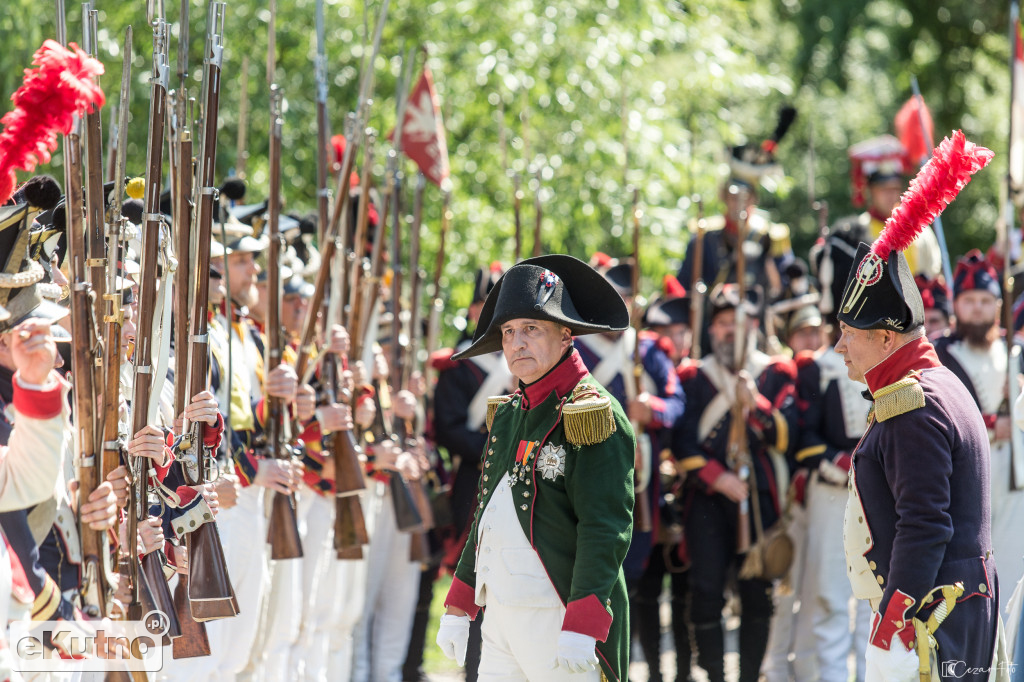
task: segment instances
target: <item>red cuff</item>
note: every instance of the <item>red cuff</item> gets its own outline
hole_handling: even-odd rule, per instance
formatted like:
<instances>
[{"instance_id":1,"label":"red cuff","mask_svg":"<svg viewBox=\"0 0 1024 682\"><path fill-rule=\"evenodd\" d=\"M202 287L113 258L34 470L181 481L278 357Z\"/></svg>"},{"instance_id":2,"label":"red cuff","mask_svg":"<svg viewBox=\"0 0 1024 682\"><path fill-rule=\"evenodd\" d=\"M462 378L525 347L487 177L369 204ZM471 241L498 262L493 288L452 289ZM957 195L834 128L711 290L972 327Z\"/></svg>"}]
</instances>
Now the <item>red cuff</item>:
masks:
<instances>
[{"instance_id":1,"label":"red cuff","mask_svg":"<svg viewBox=\"0 0 1024 682\"><path fill-rule=\"evenodd\" d=\"M153 467L155 471L155 476L158 481L163 482L172 464L175 460L173 451L165 445L164 450L167 460L165 465L159 465L155 462L153 462Z\"/></svg>"},{"instance_id":2,"label":"red cuff","mask_svg":"<svg viewBox=\"0 0 1024 682\"><path fill-rule=\"evenodd\" d=\"M651 395L649 398L648 404L653 414L653 421L652 426L657 427L665 426L664 425L663 419L665 411L665 401L661 397Z\"/></svg>"},{"instance_id":3,"label":"red cuff","mask_svg":"<svg viewBox=\"0 0 1024 682\"><path fill-rule=\"evenodd\" d=\"M876 614L869 643L888 651L898 638L907 650L911 650L916 638L913 624L907 614L915 604L915 599L897 589L890 599L884 614Z\"/></svg>"},{"instance_id":4,"label":"red cuff","mask_svg":"<svg viewBox=\"0 0 1024 682\"><path fill-rule=\"evenodd\" d=\"M198 494L196 490L188 486L180 486L176 489L176 493L181 501L179 506L183 507L193 501Z\"/></svg>"},{"instance_id":5,"label":"red cuff","mask_svg":"<svg viewBox=\"0 0 1024 682\"><path fill-rule=\"evenodd\" d=\"M266 415L265 410L266 406L265 399L261 398L257 403L255 408L254 413L255 418L260 425L264 425L266 422Z\"/></svg>"},{"instance_id":6,"label":"red cuff","mask_svg":"<svg viewBox=\"0 0 1024 682\"><path fill-rule=\"evenodd\" d=\"M461 609L467 613L471 620L476 618L479 612L480 608L475 602L475 589L455 576L446 597L444 603L446 607L450 606Z\"/></svg>"},{"instance_id":7,"label":"red cuff","mask_svg":"<svg viewBox=\"0 0 1024 682\"><path fill-rule=\"evenodd\" d=\"M317 492L322 492L318 485L322 479L319 475L307 467L304 467L302 477L307 486Z\"/></svg>"},{"instance_id":8,"label":"red cuff","mask_svg":"<svg viewBox=\"0 0 1024 682\"><path fill-rule=\"evenodd\" d=\"M725 466L716 460L709 459L705 465L698 471L698 476L709 489L715 484L714 483L726 470Z\"/></svg>"},{"instance_id":9,"label":"red cuff","mask_svg":"<svg viewBox=\"0 0 1024 682\"><path fill-rule=\"evenodd\" d=\"M806 486L808 478L808 474L807 469L801 468L794 474L791 485L793 493L793 498L795 502L803 506L806 499Z\"/></svg>"},{"instance_id":10,"label":"red cuff","mask_svg":"<svg viewBox=\"0 0 1024 682\"><path fill-rule=\"evenodd\" d=\"M61 414L63 403L63 393L64 385L63 381L57 381L52 389L42 390L27 389L19 385L17 372L12 382L13 386L13 404L20 415L31 418L40 419L51 419Z\"/></svg>"},{"instance_id":11,"label":"red cuff","mask_svg":"<svg viewBox=\"0 0 1024 682\"><path fill-rule=\"evenodd\" d=\"M848 473L852 465L852 455L841 451L833 460L833 464Z\"/></svg>"},{"instance_id":12,"label":"red cuff","mask_svg":"<svg viewBox=\"0 0 1024 682\"><path fill-rule=\"evenodd\" d=\"M600 601L596 595L590 594L584 598L569 602L566 607L566 611L563 621L562 630L575 632L593 637L602 642L606 641L613 619L611 613Z\"/></svg>"},{"instance_id":13,"label":"red cuff","mask_svg":"<svg viewBox=\"0 0 1024 682\"><path fill-rule=\"evenodd\" d=\"M223 416L219 412L217 416L217 421L215 425L204 424L203 431L203 441L204 447L215 449L219 447L222 434L224 430L224 423Z\"/></svg>"}]
</instances>

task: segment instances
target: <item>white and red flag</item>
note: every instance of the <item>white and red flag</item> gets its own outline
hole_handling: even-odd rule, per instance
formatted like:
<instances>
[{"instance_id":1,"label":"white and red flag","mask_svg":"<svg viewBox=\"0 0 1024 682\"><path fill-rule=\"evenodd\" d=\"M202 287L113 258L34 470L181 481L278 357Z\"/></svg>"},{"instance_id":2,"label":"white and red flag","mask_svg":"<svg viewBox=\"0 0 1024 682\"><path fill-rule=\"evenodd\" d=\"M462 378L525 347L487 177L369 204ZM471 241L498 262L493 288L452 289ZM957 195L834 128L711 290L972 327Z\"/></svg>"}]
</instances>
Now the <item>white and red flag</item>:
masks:
<instances>
[{"instance_id":1,"label":"white and red flag","mask_svg":"<svg viewBox=\"0 0 1024 682\"><path fill-rule=\"evenodd\" d=\"M401 128L401 150L416 163L427 179L439 186L449 177L450 173L445 131L440 108L440 100L436 92L429 67L424 64L424 69L407 102Z\"/></svg>"}]
</instances>

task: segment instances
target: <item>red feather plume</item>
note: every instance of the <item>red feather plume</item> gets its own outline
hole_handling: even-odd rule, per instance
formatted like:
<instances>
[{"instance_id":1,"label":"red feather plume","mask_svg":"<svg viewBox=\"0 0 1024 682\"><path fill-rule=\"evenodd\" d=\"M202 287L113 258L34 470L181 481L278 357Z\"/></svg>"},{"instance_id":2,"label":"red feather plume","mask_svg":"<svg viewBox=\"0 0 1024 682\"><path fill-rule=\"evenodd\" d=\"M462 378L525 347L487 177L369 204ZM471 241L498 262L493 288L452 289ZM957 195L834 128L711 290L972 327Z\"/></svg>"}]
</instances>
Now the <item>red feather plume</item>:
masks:
<instances>
[{"instance_id":1,"label":"red feather plume","mask_svg":"<svg viewBox=\"0 0 1024 682\"><path fill-rule=\"evenodd\" d=\"M33 56L33 68L25 68L23 84L12 97L15 108L0 119L5 128L0 135L0 204L6 203L13 192L16 182L15 169L33 171L38 163L49 163L51 152L57 148L57 135L70 133L75 116L102 106L105 102L104 94L94 79L105 70L98 60L90 57L73 43L67 48L52 40L46 40Z\"/></svg>"},{"instance_id":2,"label":"red feather plume","mask_svg":"<svg viewBox=\"0 0 1024 682\"><path fill-rule=\"evenodd\" d=\"M960 130L953 132L952 138L945 138L935 150L933 156L912 181L878 237L872 246L872 252L886 260L890 251L902 251L908 248L921 231L932 222L957 195L969 181L973 174L986 166L995 155L992 151L969 142Z\"/></svg>"}]
</instances>

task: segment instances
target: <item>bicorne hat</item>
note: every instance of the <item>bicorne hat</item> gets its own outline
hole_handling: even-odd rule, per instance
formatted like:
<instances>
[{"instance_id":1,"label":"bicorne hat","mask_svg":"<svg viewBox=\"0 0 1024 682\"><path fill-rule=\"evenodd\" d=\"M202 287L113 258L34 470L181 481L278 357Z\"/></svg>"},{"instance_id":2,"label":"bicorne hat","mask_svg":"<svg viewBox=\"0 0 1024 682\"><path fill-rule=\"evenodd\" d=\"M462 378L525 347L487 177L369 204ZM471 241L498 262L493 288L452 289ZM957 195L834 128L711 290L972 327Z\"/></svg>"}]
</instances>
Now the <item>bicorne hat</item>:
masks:
<instances>
[{"instance_id":1,"label":"bicorne hat","mask_svg":"<svg viewBox=\"0 0 1024 682\"><path fill-rule=\"evenodd\" d=\"M546 255L524 260L510 268L496 283L485 301L472 345L454 355L452 359L462 359L501 350L501 325L513 319L534 319L551 321L568 327L574 335L619 331L625 330L629 324L629 314L624 302L602 275L582 261L567 255Z\"/></svg>"},{"instance_id":2,"label":"bicorne hat","mask_svg":"<svg viewBox=\"0 0 1024 682\"><path fill-rule=\"evenodd\" d=\"M953 288L954 298L967 291L976 290L986 291L998 299L1002 299L1002 290L1000 283L999 275L994 267L978 249L972 249L958 261L953 277L954 283Z\"/></svg>"}]
</instances>

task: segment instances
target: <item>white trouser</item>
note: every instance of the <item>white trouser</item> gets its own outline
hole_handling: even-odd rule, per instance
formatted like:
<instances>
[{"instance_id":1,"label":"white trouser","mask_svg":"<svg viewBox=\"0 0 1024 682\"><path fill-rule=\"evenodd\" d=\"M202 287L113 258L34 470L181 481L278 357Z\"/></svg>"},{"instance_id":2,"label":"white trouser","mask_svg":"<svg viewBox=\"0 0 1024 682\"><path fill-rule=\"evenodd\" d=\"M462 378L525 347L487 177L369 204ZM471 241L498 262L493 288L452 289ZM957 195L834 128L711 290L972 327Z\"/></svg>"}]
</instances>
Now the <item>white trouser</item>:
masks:
<instances>
[{"instance_id":1,"label":"white trouser","mask_svg":"<svg viewBox=\"0 0 1024 682\"><path fill-rule=\"evenodd\" d=\"M327 629L329 625L333 594L333 565L338 562L334 557L333 538L334 498L321 496L311 491L304 491L299 506L300 530L302 534L303 553L301 583L302 591L300 633L298 639L292 648L292 670L300 672L300 679L311 682L326 682Z\"/></svg>"},{"instance_id":2,"label":"white trouser","mask_svg":"<svg viewBox=\"0 0 1024 682\"><path fill-rule=\"evenodd\" d=\"M400 682L401 669L406 657L416 606L421 568L419 563L410 561L410 534L397 531L391 496L387 485L378 482L376 495L372 499L377 508L375 530L370 542L368 556L366 600L362 619L355 632L355 655L353 679L359 682Z\"/></svg>"},{"instance_id":3,"label":"white trouser","mask_svg":"<svg viewBox=\"0 0 1024 682\"><path fill-rule=\"evenodd\" d=\"M207 657L173 660L165 659L165 669L170 679L192 682L200 682L204 680L231 681L245 668L254 647L262 600L267 584L266 526L263 509L263 487L249 486L239 492L237 503L234 507L218 510L217 521L229 574L241 613L236 617L206 622L211 654Z\"/></svg>"},{"instance_id":4,"label":"white trouser","mask_svg":"<svg viewBox=\"0 0 1024 682\"><path fill-rule=\"evenodd\" d=\"M557 655L557 644L561 631L565 608L561 606L540 608L504 606L491 599L487 607L481 631L483 643L478 682L599 682L601 675L600 670L594 670L583 673L571 673L561 668L551 669Z\"/></svg>"},{"instance_id":5,"label":"white trouser","mask_svg":"<svg viewBox=\"0 0 1024 682\"><path fill-rule=\"evenodd\" d=\"M291 654L300 634L302 611L302 577L305 560L305 545L303 544L304 557L270 562L270 591L267 596L267 604L262 625L262 663L257 666L258 678L270 682L277 680L293 679L297 668L292 666ZM301 535L302 520L300 515L299 523Z\"/></svg>"},{"instance_id":6,"label":"white trouser","mask_svg":"<svg viewBox=\"0 0 1024 682\"><path fill-rule=\"evenodd\" d=\"M788 682L793 676L793 665L790 660L790 654L806 643L795 640L794 633L795 611L804 607L798 600L799 591L804 579L805 567L807 524L807 510L803 506L794 503L790 509L787 530L794 543L793 563L787 581L775 585L773 594L774 610L770 626L768 644L761 668L761 673L768 682Z\"/></svg>"},{"instance_id":7,"label":"white trouser","mask_svg":"<svg viewBox=\"0 0 1024 682\"><path fill-rule=\"evenodd\" d=\"M850 582L845 578L846 564L842 532L848 493L847 488L822 482L815 473L808 481L806 503L808 523L807 532L806 563L807 567L799 593L801 605L794 627L795 656L794 671L797 682L820 680L824 682L845 682L849 679L848 656L852 647L856 647L856 681L863 682L865 671L864 659L871 616L870 604L866 601L853 600ZM853 633L851 633L851 608L855 608Z\"/></svg>"},{"instance_id":8,"label":"white trouser","mask_svg":"<svg viewBox=\"0 0 1024 682\"><path fill-rule=\"evenodd\" d=\"M326 634L327 662L327 678L333 682L347 682L352 679L354 650L354 631L363 618L368 580L368 561L364 558L358 560L334 560L332 564L333 578L331 592L334 596ZM371 481L367 483L369 490L360 494L360 501L366 523L368 533L371 538L375 536L377 505L372 503L376 496L376 487ZM368 547L363 547L364 557L368 552Z\"/></svg>"},{"instance_id":9,"label":"white trouser","mask_svg":"<svg viewBox=\"0 0 1024 682\"><path fill-rule=\"evenodd\" d=\"M1009 446L1007 442L1001 441L991 445L990 473L991 501L991 537L997 563L1000 589L1000 613L1004 613L1014 587L1024 575L1024 534L1019 527L1024 516L1024 490L1010 491L1011 471Z\"/></svg>"}]
</instances>

